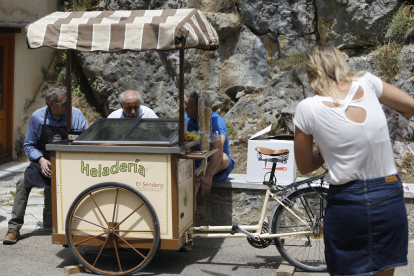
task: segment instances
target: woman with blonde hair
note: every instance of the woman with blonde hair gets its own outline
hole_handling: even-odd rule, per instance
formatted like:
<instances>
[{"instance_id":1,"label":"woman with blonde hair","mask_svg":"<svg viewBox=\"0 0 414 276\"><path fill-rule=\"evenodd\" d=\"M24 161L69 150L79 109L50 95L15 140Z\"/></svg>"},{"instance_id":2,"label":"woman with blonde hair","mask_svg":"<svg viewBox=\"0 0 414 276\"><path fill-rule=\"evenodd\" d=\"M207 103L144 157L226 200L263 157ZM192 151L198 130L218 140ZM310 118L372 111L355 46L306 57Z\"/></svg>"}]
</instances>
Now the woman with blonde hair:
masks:
<instances>
[{"instance_id":1,"label":"woman with blonde hair","mask_svg":"<svg viewBox=\"0 0 414 276\"><path fill-rule=\"evenodd\" d=\"M386 120L381 103L398 111L409 120L414 113L414 99L406 93L367 72L350 73L349 67L340 51L330 44L316 45L308 51L306 59L306 69L309 82L316 95L303 100L297 107L294 119L295 127L295 157L299 171L304 174L314 171L325 162L330 172L327 180L330 184L324 221L325 256L329 274L334 275L374 275L378 276L393 275L395 267L407 264L408 239L408 226L402 184L396 168ZM320 147L313 151L313 139Z\"/></svg>"}]
</instances>

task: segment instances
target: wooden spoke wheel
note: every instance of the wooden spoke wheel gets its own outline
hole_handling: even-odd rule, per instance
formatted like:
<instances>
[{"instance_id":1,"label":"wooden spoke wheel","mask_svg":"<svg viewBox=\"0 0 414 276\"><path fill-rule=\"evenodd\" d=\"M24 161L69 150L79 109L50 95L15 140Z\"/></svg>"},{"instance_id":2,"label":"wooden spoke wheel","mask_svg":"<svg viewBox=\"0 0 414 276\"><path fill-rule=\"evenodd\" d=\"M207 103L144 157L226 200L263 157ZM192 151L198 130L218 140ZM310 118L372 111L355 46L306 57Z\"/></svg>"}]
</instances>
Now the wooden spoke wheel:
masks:
<instances>
[{"instance_id":1,"label":"wooden spoke wheel","mask_svg":"<svg viewBox=\"0 0 414 276\"><path fill-rule=\"evenodd\" d=\"M97 274L116 275L131 275L144 268L152 260L160 241L160 231L159 222L155 210L144 195L130 186L118 183L109 182L94 185L88 188L78 195L72 204L67 214L65 232L68 245L77 260L90 271Z\"/></svg>"}]
</instances>

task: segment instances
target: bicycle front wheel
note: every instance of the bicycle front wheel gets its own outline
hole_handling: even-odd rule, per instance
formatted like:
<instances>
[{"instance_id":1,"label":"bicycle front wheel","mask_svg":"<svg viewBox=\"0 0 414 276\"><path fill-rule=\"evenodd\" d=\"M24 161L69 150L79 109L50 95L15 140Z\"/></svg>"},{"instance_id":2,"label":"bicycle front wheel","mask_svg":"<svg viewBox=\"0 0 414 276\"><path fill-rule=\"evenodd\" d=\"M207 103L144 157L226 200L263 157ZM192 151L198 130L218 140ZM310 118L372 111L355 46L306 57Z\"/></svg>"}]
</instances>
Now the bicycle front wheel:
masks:
<instances>
[{"instance_id":1,"label":"bicycle front wheel","mask_svg":"<svg viewBox=\"0 0 414 276\"><path fill-rule=\"evenodd\" d=\"M306 231L311 231L311 233L298 235L289 235L274 239L276 247L283 258L291 264L300 269L305 271L316 272L323 272L327 270L324 252L323 229L323 220L326 204L325 196L327 193L328 189L324 187L318 187L312 188L308 188L297 190L288 196L289 210L280 205L277 208L273 213L272 218L272 223L271 227L272 233L278 234L283 233L290 233ZM289 211L290 210L300 217L302 221ZM307 222L311 227L307 226L303 221Z\"/></svg>"}]
</instances>

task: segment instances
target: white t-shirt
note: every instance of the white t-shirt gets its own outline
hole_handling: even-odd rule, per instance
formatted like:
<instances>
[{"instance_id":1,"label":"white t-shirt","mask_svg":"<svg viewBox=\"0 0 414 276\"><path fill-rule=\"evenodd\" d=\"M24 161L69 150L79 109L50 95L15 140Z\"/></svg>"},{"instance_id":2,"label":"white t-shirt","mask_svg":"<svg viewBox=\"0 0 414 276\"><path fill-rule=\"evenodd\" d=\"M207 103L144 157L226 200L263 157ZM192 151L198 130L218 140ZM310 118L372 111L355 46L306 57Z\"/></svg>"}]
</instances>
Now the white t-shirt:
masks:
<instances>
[{"instance_id":1,"label":"white t-shirt","mask_svg":"<svg viewBox=\"0 0 414 276\"><path fill-rule=\"evenodd\" d=\"M158 117L153 110L147 107L140 105L139 113L138 118L158 118ZM122 107L121 108L117 110L112 112L108 117L109 118L125 118Z\"/></svg>"},{"instance_id":2,"label":"white t-shirt","mask_svg":"<svg viewBox=\"0 0 414 276\"><path fill-rule=\"evenodd\" d=\"M377 76L367 73L356 81L354 81L346 98L339 101L342 106L335 108L328 107L321 102L333 102L331 97L314 96L301 101L297 106L294 119L294 124L307 135L312 135L318 144L324 159L330 172L327 180L332 184L343 184L352 180L376 178L391 175L397 173L385 115L378 100L382 94L383 88L382 82ZM345 112L349 105L365 109L367 118L364 123L357 123L350 120L346 117ZM364 90L364 96L357 100L352 100L359 86Z\"/></svg>"}]
</instances>

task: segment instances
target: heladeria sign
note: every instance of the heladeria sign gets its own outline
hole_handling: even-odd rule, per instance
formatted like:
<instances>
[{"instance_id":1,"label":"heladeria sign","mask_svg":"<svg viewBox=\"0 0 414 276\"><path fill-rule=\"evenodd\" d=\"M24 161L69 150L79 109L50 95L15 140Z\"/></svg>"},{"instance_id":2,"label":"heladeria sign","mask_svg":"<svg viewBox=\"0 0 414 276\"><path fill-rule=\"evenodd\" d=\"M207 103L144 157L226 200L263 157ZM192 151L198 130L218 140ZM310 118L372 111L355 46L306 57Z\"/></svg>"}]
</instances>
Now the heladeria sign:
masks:
<instances>
[{"instance_id":1,"label":"heladeria sign","mask_svg":"<svg viewBox=\"0 0 414 276\"><path fill-rule=\"evenodd\" d=\"M100 165L99 163L98 167L93 167L83 161L81 161L81 173L87 175L85 176L98 177L103 177L111 175L109 174L114 174L127 172L131 172L139 174L145 177L145 167L137 164L140 160L136 159L134 163L119 163L119 161L116 161L114 165L110 166L102 167L101 163Z\"/></svg>"}]
</instances>

